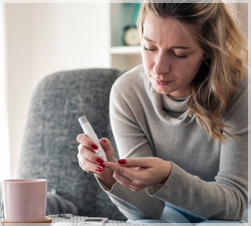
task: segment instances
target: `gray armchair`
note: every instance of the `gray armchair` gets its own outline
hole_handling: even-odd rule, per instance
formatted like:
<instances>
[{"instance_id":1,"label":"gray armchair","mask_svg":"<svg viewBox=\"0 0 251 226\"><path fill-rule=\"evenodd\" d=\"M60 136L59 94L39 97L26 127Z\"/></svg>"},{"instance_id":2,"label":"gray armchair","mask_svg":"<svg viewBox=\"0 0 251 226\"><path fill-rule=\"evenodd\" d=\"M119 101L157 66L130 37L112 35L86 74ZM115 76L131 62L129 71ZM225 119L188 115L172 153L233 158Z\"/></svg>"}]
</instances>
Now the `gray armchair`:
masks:
<instances>
[{"instance_id":1,"label":"gray armchair","mask_svg":"<svg viewBox=\"0 0 251 226\"><path fill-rule=\"evenodd\" d=\"M85 114L99 137L105 137L109 138L115 148L115 144L109 122L109 97L110 89L113 83L122 72L114 69L87 69L55 73L45 78L38 86L33 96L30 106L27 125L25 131L18 173L18 178L46 178L48 182L47 214L70 213L85 216L101 216L117 220L125 220L125 218L98 185L95 177L82 171L78 164L77 155L78 151L76 137L82 131L77 118Z\"/></svg>"},{"instance_id":2,"label":"gray armchair","mask_svg":"<svg viewBox=\"0 0 251 226\"><path fill-rule=\"evenodd\" d=\"M106 137L110 139L115 149L115 156L118 157L109 122L109 96L111 86L121 73L120 71L112 69L88 69L84 70L66 71L53 74L41 81L34 93L30 106L27 125L24 136L19 168L19 178L46 178L48 181L47 214L71 213L86 216L98 216L116 220L125 220L125 218L98 185L93 175L86 173L79 168L77 157L77 148L76 135L83 132L82 131L77 119L81 115L85 114L99 137ZM247 219L248 213L246 210L245 219ZM0 187L0 201L1 199L1 185ZM0 218L2 213L0 205Z\"/></svg>"}]
</instances>

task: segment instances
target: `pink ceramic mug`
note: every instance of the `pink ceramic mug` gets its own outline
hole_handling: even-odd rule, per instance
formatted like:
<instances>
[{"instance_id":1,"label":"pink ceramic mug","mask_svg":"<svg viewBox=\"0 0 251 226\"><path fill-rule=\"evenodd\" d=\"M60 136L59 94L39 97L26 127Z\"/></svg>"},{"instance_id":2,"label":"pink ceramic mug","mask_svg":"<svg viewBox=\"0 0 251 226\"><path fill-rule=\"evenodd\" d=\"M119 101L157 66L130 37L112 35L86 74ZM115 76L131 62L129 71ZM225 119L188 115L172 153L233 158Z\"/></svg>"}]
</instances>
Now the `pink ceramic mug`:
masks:
<instances>
[{"instance_id":1,"label":"pink ceramic mug","mask_svg":"<svg viewBox=\"0 0 251 226\"><path fill-rule=\"evenodd\" d=\"M9 180L3 180L3 199L4 207L5 221L10 222L31 222L44 221L46 212L47 190L47 179L11 179Z\"/></svg>"}]
</instances>

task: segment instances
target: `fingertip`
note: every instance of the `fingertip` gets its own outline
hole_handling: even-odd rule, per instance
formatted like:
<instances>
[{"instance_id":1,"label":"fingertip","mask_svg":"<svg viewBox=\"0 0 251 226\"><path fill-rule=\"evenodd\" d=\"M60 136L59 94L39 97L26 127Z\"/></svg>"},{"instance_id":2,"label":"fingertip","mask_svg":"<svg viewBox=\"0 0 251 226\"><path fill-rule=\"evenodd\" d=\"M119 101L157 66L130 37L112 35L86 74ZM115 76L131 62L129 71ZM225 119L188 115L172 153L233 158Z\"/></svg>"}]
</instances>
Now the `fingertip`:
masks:
<instances>
[{"instance_id":1,"label":"fingertip","mask_svg":"<svg viewBox=\"0 0 251 226\"><path fill-rule=\"evenodd\" d=\"M106 138L101 138L100 141L102 144L106 144L107 142Z\"/></svg>"},{"instance_id":2,"label":"fingertip","mask_svg":"<svg viewBox=\"0 0 251 226\"><path fill-rule=\"evenodd\" d=\"M103 173L103 168L99 166L96 168L97 173L98 172L99 173Z\"/></svg>"},{"instance_id":3,"label":"fingertip","mask_svg":"<svg viewBox=\"0 0 251 226\"><path fill-rule=\"evenodd\" d=\"M120 164L126 164L126 159L119 159L118 162Z\"/></svg>"},{"instance_id":4,"label":"fingertip","mask_svg":"<svg viewBox=\"0 0 251 226\"><path fill-rule=\"evenodd\" d=\"M79 144L80 142L80 138L81 134L78 134L76 138L76 140Z\"/></svg>"},{"instance_id":5,"label":"fingertip","mask_svg":"<svg viewBox=\"0 0 251 226\"><path fill-rule=\"evenodd\" d=\"M79 144L78 147L79 152L80 151L82 147L82 144Z\"/></svg>"},{"instance_id":6,"label":"fingertip","mask_svg":"<svg viewBox=\"0 0 251 226\"><path fill-rule=\"evenodd\" d=\"M109 168L110 167L113 165L109 163L112 163L108 161L106 161L104 162L103 163L104 166Z\"/></svg>"}]
</instances>

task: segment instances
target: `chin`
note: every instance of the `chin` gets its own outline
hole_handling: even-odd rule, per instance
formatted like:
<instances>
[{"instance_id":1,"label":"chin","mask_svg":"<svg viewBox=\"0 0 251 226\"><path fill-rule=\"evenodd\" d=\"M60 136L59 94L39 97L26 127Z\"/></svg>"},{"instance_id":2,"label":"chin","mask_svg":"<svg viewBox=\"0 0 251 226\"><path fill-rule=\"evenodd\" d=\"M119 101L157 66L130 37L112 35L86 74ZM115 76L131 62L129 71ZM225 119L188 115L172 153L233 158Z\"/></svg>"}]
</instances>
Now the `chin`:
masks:
<instances>
[{"instance_id":1,"label":"chin","mask_svg":"<svg viewBox=\"0 0 251 226\"><path fill-rule=\"evenodd\" d=\"M160 94L162 94L166 95L172 93L166 89L162 87L160 88L161 87L157 87L153 86L155 91Z\"/></svg>"}]
</instances>

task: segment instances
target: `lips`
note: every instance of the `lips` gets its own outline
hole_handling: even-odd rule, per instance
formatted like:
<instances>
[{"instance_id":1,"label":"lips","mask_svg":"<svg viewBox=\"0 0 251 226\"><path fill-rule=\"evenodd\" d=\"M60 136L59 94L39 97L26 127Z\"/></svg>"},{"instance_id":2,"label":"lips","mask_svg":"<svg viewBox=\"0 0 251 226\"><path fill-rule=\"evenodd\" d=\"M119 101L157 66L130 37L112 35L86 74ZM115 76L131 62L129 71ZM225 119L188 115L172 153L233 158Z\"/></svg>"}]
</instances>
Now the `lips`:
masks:
<instances>
[{"instance_id":1,"label":"lips","mask_svg":"<svg viewBox=\"0 0 251 226\"><path fill-rule=\"evenodd\" d=\"M155 79L154 79L157 85L162 86L166 86L172 82L172 81L159 80Z\"/></svg>"}]
</instances>

